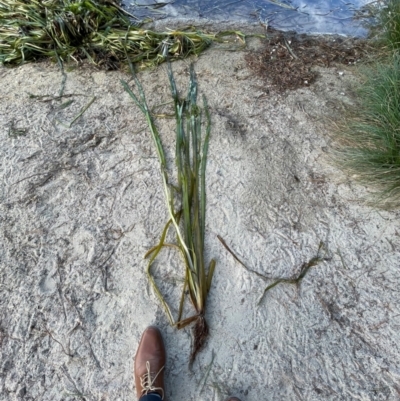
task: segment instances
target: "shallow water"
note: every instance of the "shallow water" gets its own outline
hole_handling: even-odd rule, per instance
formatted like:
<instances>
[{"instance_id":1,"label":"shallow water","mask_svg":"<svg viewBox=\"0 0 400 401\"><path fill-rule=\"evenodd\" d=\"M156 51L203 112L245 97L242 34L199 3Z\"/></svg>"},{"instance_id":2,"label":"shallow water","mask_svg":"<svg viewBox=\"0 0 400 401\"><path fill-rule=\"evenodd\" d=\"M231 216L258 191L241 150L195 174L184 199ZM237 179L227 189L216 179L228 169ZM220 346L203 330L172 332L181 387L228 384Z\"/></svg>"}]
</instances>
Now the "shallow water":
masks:
<instances>
[{"instance_id":1,"label":"shallow water","mask_svg":"<svg viewBox=\"0 0 400 401\"><path fill-rule=\"evenodd\" d=\"M299 33L315 33L338 34L357 36L365 36L367 31L363 26L365 19L369 14L369 4L376 3L369 0L352 0L348 1L338 0L184 0L166 1L144 0L128 0L123 6L136 15L145 16L150 16L155 19L169 18L178 19L198 19L203 18L213 21L240 21L259 22L277 29L286 30L293 30Z\"/></svg>"}]
</instances>

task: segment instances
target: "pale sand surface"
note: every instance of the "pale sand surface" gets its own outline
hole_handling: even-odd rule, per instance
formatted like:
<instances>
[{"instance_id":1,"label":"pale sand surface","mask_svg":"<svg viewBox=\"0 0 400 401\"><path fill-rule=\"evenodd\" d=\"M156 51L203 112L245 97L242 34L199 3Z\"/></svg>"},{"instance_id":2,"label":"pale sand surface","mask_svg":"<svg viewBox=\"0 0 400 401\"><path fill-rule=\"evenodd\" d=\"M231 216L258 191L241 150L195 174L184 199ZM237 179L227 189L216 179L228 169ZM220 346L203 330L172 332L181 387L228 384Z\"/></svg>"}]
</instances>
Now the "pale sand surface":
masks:
<instances>
[{"instance_id":1,"label":"pale sand surface","mask_svg":"<svg viewBox=\"0 0 400 401\"><path fill-rule=\"evenodd\" d=\"M132 374L133 359L142 331L152 323L162 329L169 354L166 369L167 401L222 400L228 395L237 395L244 401L273 400L397 400L400 396L400 262L399 211L381 211L363 205L358 198L367 190L330 164L331 143L326 120L340 118L346 104L351 104L352 71L339 66L320 70L321 78L311 87L280 94L269 88L246 67L245 52L207 51L194 61L201 93L207 95L213 123L207 174L208 201L207 258L216 257L217 267L208 302L209 340L190 371L187 367L191 341L190 329L178 331L170 326L147 280L143 255L157 240L167 218L156 155L145 120L121 86L119 79L131 79L127 74L83 68L67 72L65 94L86 94L72 97L74 104L58 111L61 101L41 102L28 95L58 95L63 77L56 65L44 63L27 65L13 69L0 69L0 180L0 400L136 400ZM332 258L311 269L299 287L283 283L268 292L261 306L257 305L265 287L272 282L242 268L217 240L219 234L250 268L267 277L295 277L303 264L316 256L321 240L326 246L325 256ZM164 293L176 308L182 282L182 266L176 254L166 252L155 270ZM152 107L170 99L165 66L138 74ZM172 156L174 120L157 119L169 156ZM190 60L172 64L180 91L186 92ZM94 95L97 100L70 129L56 121L70 121ZM16 127L28 129L25 136L10 137L9 131L12 121ZM260 45L260 39L250 39L248 52Z\"/></svg>"}]
</instances>

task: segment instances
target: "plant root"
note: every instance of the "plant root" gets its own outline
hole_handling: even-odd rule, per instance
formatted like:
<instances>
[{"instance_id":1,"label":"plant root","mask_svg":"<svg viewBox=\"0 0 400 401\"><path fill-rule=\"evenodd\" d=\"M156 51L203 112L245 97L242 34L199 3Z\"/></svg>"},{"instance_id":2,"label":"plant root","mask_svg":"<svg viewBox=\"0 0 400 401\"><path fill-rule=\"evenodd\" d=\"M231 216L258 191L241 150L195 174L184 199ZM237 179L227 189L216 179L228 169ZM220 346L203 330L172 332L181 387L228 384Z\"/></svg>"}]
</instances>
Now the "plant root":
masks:
<instances>
[{"instance_id":1,"label":"plant root","mask_svg":"<svg viewBox=\"0 0 400 401\"><path fill-rule=\"evenodd\" d=\"M190 358L190 365L193 363L197 353L201 350L204 345L209 334L209 329L207 323L203 314L200 314L197 319L195 324L193 328L193 339L194 337L193 343L192 350Z\"/></svg>"}]
</instances>

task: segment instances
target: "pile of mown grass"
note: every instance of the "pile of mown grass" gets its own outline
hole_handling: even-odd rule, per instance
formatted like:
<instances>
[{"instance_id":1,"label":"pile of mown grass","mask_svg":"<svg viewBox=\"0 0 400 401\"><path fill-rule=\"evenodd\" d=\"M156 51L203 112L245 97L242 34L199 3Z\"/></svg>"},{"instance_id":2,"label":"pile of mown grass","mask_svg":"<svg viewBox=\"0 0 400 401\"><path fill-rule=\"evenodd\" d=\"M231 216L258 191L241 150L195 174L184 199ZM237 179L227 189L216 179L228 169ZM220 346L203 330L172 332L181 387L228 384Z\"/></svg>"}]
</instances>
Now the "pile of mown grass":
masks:
<instances>
[{"instance_id":1,"label":"pile of mown grass","mask_svg":"<svg viewBox=\"0 0 400 401\"><path fill-rule=\"evenodd\" d=\"M115 69L126 63L128 58L134 63L142 67L155 66L168 59L182 58L192 54L199 54L214 41L221 41L233 32L224 32L216 35L196 31L195 28L179 31L156 32L142 28L140 23L134 24L119 5L110 0L0 0L0 63L7 65L14 65L45 58L61 61L80 60L86 59L99 66L109 69Z\"/></svg>"},{"instance_id":2,"label":"pile of mown grass","mask_svg":"<svg viewBox=\"0 0 400 401\"><path fill-rule=\"evenodd\" d=\"M400 50L400 2L396 0L389 0L384 8L379 12L380 30L380 35L378 39L380 47L389 50L381 53L383 58L374 63L364 67L360 70L363 81L358 91L359 95L357 105L349 114L347 118L338 124L339 144L337 159L340 165L368 186L375 189L374 198L375 205L387 207L400 207Z\"/></svg>"}]
</instances>

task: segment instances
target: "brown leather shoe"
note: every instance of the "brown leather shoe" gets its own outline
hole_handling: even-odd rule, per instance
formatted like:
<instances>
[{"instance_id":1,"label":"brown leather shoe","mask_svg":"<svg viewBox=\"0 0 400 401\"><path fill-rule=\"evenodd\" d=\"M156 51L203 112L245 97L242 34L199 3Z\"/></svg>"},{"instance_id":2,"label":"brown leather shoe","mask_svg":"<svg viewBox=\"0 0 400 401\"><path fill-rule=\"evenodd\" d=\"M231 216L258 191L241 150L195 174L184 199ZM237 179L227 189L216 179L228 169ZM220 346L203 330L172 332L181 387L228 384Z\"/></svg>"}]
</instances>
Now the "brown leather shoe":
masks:
<instances>
[{"instance_id":1,"label":"brown leather shoe","mask_svg":"<svg viewBox=\"0 0 400 401\"><path fill-rule=\"evenodd\" d=\"M235 397L231 397L226 400L227 401L239 401L241 400Z\"/></svg>"},{"instance_id":2,"label":"brown leather shoe","mask_svg":"<svg viewBox=\"0 0 400 401\"><path fill-rule=\"evenodd\" d=\"M136 353L134 364L134 376L138 401L144 394L158 393L164 401L164 371L166 356L164 344L160 331L155 327L151 326L146 329L142 335L141 340Z\"/></svg>"}]
</instances>

